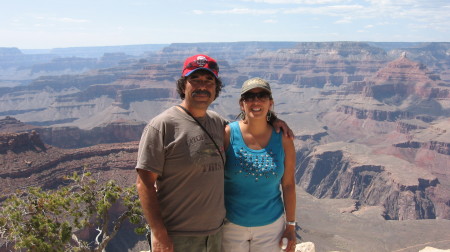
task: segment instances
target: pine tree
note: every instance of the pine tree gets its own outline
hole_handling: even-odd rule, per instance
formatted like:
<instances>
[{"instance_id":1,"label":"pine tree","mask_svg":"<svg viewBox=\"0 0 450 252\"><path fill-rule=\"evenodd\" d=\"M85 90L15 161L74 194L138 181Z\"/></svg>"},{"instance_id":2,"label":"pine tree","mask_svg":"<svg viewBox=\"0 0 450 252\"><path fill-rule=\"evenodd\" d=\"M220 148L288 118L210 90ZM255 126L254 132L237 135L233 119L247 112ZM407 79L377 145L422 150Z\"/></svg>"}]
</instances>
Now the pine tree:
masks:
<instances>
[{"instance_id":1,"label":"pine tree","mask_svg":"<svg viewBox=\"0 0 450 252\"><path fill-rule=\"evenodd\" d=\"M2 203L0 215L0 237L4 239L17 250L25 248L30 251L103 251L116 234L126 220L136 225L135 232L142 235L146 230L135 186L124 188L120 187L113 179L103 184L92 178L90 173L85 172L80 175L76 173L64 178L72 183L51 191L45 191L38 187L32 187L25 190L16 192ZM85 241L78 238L77 233L88 228L91 229L95 228L97 235L94 241ZM115 210L119 209L121 214L112 220L111 210L113 206Z\"/></svg>"}]
</instances>

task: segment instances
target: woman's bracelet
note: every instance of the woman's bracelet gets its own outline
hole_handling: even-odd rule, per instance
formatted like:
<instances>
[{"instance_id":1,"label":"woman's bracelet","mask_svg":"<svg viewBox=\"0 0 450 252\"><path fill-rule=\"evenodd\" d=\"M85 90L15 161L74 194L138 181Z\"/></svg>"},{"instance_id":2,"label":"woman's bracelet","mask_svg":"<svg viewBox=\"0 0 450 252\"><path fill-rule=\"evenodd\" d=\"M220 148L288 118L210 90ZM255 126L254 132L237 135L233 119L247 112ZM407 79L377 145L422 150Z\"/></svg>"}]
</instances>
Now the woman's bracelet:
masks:
<instances>
[{"instance_id":1,"label":"woman's bracelet","mask_svg":"<svg viewBox=\"0 0 450 252\"><path fill-rule=\"evenodd\" d=\"M286 225L289 225L296 226L296 223L298 222L294 221L288 221L287 220Z\"/></svg>"}]
</instances>

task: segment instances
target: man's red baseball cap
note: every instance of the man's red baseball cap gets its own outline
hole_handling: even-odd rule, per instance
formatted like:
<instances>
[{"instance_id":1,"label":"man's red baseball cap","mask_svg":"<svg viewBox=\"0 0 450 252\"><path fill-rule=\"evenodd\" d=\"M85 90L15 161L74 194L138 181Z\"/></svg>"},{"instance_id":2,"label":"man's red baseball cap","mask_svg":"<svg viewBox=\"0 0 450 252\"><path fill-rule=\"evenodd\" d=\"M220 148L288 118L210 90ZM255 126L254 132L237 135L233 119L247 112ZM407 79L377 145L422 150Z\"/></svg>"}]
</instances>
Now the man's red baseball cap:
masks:
<instances>
[{"instance_id":1,"label":"man's red baseball cap","mask_svg":"<svg viewBox=\"0 0 450 252\"><path fill-rule=\"evenodd\" d=\"M190 57L186 59L183 66L182 77L187 76L196 71L202 69L207 70L214 74L215 77L218 78L219 67L216 60L208 56L203 54L198 54L200 55L195 55Z\"/></svg>"}]
</instances>

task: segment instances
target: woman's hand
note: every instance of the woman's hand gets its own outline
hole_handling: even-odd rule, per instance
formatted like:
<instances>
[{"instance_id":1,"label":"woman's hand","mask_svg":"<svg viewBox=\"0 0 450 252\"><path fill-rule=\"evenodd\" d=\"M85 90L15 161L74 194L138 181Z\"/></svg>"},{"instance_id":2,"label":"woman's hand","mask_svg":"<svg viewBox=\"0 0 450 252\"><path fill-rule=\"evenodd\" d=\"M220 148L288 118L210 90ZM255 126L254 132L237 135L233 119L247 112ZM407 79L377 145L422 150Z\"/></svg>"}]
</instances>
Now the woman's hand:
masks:
<instances>
[{"instance_id":1,"label":"woman's hand","mask_svg":"<svg viewBox=\"0 0 450 252\"><path fill-rule=\"evenodd\" d=\"M296 243L296 239L295 226L291 225L286 225L286 228L281 238L279 243L281 248L282 244L282 242L283 238L287 238L288 242L285 250L283 251L290 252L295 252Z\"/></svg>"}]
</instances>

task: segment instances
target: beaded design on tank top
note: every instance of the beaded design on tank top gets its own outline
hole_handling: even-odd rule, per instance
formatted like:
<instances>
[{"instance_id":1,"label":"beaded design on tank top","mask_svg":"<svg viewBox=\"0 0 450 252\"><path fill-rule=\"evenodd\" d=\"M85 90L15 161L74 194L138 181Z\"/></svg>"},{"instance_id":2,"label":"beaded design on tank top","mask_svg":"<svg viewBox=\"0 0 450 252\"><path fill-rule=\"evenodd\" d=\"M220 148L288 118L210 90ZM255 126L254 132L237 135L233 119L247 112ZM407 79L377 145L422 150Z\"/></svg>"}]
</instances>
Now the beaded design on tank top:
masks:
<instances>
[{"instance_id":1,"label":"beaded design on tank top","mask_svg":"<svg viewBox=\"0 0 450 252\"><path fill-rule=\"evenodd\" d=\"M271 176L279 177L276 168L276 162L278 162L277 154L273 152L271 148L267 149L263 152L260 153L250 152L243 147L241 147L238 152L236 157L239 161L238 165L242 168L235 172L241 174L245 176L251 176L255 177L255 182L257 182L261 179L268 178Z\"/></svg>"}]
</instances>

